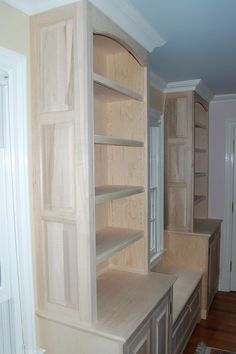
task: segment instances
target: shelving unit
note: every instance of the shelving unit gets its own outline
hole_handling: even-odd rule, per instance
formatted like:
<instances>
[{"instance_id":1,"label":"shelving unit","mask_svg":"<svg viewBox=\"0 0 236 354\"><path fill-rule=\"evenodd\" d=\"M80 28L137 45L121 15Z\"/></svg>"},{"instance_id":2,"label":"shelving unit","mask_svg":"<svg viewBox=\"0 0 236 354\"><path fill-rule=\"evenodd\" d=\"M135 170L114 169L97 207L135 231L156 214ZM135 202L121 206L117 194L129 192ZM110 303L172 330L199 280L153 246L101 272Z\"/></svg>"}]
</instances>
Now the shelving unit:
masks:
<instances>
[{"instance_id":1,"label":"shelving unit","mask_svg":"<svg viewBox=\"0 0 236 354\"><path fill-rule=\"evenodd\" d=\"M137 342L143 348L143 333L147 330L150 336L145 345L148 353L158 346L160 332L168 354L169 332L171 313L171 289L174 277L149 274L150 259L148 233L148 98L147 79L148 53L125 32L86 0L81 1L35 16L31 18L32 48L32 69L35 77L32 82L33 104L34 180L35 191L34 198L37 261L37 312L40 328L45 328L49 322L55 330L55 322L59 322L61 331L65 330L72 342L78 343L83 353L131 354ZM53 352L60 351L55 340ZM44 337L49 335L44 331Z\"/></svg>"},{"instance_id":2,"label":"shelving unit","mask_svg":"<svg viewBox=\"0 0 236 354\"><path fill-rule=\"evenodd\" d=\"M194 218L207 218L208 200L208 105L200 96L193 92L184 92L182 93L171 93L167 94L166 114L167 120L165 136L166 136L166 181L165 198L166 202L165 219L166 229L176 231L193 231Z\"/></svg>"},{"instance_id":3,"label":"shelving unit","mask_svg":"<svg viewBox=\"0 0 236 354\"><path fill-rule=\"evenodd\" d=\"M120 186L114 185L112 186L100 186L95 188L95 196L96 204L105 203L116 199L123 198L124 198L144 192L144 187L140 186Z\"/></svg>"}]
</instances>

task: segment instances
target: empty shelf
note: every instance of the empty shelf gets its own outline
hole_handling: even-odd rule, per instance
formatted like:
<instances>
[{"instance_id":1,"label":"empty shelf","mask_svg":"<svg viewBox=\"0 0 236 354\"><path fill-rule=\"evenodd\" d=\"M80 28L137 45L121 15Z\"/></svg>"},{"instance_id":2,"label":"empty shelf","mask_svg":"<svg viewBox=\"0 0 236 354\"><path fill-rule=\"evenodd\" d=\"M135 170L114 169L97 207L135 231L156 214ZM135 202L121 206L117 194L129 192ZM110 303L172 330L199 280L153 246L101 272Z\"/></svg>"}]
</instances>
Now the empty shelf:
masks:
<instances>
[{"instance_id":1,"label":"empty shelf","mask_svg":"<svg viewBox=\"0 0 236 354\"><path fill-rule=\"evenodd\" d=\"M205 153L208 151L205 149L196 148L194 151L197 153Z\"/></svg>"},{"instance_id":2,"label":"empty shelf","mask_svg":"<svg viewBox=\"0 0 236 354\"><path fill-rule=\"evenodd\" d=\"M106 186L100 186L95 188L96 204L104 203L113 200L126 197L144 192L144 187L140 186L127 186L113 185L110 185Z\"/></svg>"},{"instance_id":3,"label":"empty shelf","mask_svg":"<svg viewBox=\"0 0 236 354\"><path fill-rule=\"evenodd\" d=\"M206 197L204 196L194 196L194 203L197 204L201 202L206 200Z\"/></svg>"},{"instance_id":4,"label":"empty shelf","mask_svg":"<svg viewBox=\"0 0 236 354\"><path fill-rule=\"evenodd\" d=\"M201 123L195 123L195 128L207 129L206 125L205 125Z\"/></svg>"},{"instance_id":5,"label":"empty shelf","mask_svg":"<svg viewBox=\"0 0 236 354\"><path fill-rule=\"evenodd\" d=\"M97 255L96 260L97 264L101 263L107 259L115 253L125 248L131 244L137 241L143 237L143 231L120 228L107 227L107 228L101 230L97 232L96 237L96 246Z\"/></svg>"},{"instance_id":6,"label":"empty shelf","mask_svg":"<svg viewBox=\"0 0 236 354\"><path fill-rule=\"evenodd\" d=\"M195 178L198 178L205 177L208 175L206 173L198 172L194 174Z\"/></svg>"},{"instance_id":7,"label":"empty shelf","mask_svg":"<svg viewBox=\"0 0 236 354\"><path fill-rule=\"evenodd\" d=\"M100 100L109 101L120 101L130 99L134 99L139 101L143 101L143 96L129 89L122 86L117 83L110 80L98 74L94 73L93 78L94 76L94 89L95 97L102 99Z\"/></svg>"},{"instance_id":8,"label":"empty shelf","mask_svg":"<svg viewBox=\"0 0 236 354\"><path fill-rule=\"evenodd\" d=\"M99 135L95 135L94 140L95 144L113 145L122 146L139 147L143 147L144 145L145 144L141 141L132 140L126 139L116 138L107 136Z\"/></svg>"}]
</instances>

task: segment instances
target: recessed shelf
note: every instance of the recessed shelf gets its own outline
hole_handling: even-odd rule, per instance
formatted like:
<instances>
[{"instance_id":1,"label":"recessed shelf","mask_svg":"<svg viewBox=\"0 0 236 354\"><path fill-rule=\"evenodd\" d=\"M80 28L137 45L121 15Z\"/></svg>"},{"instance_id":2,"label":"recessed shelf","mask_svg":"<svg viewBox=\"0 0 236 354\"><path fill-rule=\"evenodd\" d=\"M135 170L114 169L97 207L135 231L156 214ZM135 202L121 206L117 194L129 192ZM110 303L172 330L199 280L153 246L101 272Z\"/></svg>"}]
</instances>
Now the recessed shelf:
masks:
<instances>
[{"instance_id":1,"label":"recessed shelf","mask_svg":"<svg viewBox=\"0 0 236 354\"><path fill-rule=\"evenodd\" d=\"M144 147L144 143L142 141L138 141L129 139L124 139L111 137L107 136L100 135L96 135L95 134L94 139L95 144L114 145L121 146L140 147Z\"/></svg>"},{"instance_id":2,"label":"recessed shelf","mask_svg":"<svg viewBox=\"0 0 236 354\"><path fill-rule=\"evenodd\" d=\"M194 201L195 205L201 202L206 200L206 196L194 196Z\"/></svg>"},{"instance_id":3,"label":"recessed shelf","mask_svg":"<svg viewBox=\"0 0 236 354\"><path fill-rule=\"evenodd\" d=\"M108 227L101 230L96 233L96 253L97 251L96 259L96 263L98 264L104 261L110 257L117 252L125 248L142 238L144 234L144 232L140 230L135 230L120 228Z\"/></svg>"},{"instance_id":4,"label":"recessed shelf","mask_svg":"<svg viewBox=\"0 0 236 354\"><path fill-rule=\"evenodd\" d=\"M205 173L201 172L197 172L194 174L195 178L207 177L206 176L208 175Z\"/></svg>"},{"instance_id":5,"label":"recessed shelf","mask_svg":"<svg viewBox=\"0 0 236 354\"><path fill-rule=\"evenodd\" d=\"M143 96L138 93L120 85L114 81L110 80L103 76L95 73L93 74L94 82L94 90L95 98L98 98L105 101L121 101L125 100L134 99L139 101L143 101Z\"/></svg>"},{"instance_id":6,"label":"recessed shelf","mask_svg":"<svg viewBox=\"0 0 236 354\"><path fill-rule=\"evenodd\" d=\"M111 185L108 185L104 186L100 186L95 188L95 196L96 204L104 203L113 200L121 198L123 198L144 192L144 187L140 186L131 186Z\"/></svg>"},{"instance_id":7,"label":"recessed shelf","mask_svg":"<svg viewBox=\"0 0 236 354\"><path fill-rule=\"evenodd\" d=\"M195 128L206 129L207 129L206 125L203 124L198 122L199 123L195 123Z\"/></svg>"},{"instance_id":8,"label":"recessed shelf","mask_svg":"<svg viewBox=\"0 0 236 354\"><path fill-rule=\"evenodd\" d=\"M205 149L196 148L194 151L196 152L194 153L205 153L208 151Z\"/></svg>"}]
</instances>

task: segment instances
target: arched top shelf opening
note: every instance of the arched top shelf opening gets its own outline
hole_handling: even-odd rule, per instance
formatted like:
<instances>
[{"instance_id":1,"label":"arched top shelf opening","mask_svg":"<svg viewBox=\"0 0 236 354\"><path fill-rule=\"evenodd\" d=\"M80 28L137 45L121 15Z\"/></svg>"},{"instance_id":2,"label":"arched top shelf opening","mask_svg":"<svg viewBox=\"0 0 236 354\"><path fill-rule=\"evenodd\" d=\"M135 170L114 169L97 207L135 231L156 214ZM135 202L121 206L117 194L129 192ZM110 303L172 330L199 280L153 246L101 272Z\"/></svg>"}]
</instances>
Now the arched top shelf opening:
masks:
<instances>
[{"instance_id":1,"label":"arched top shelf opening","mask_svg":"<svg viewBox=\"0 0 236 354\"><path fill-rule=\"evenodd\" d=\"M93 61L94 73L102 76L107 79L112 81L120 85L129 90L135 92L140 95L144 95L145 78L144 75L144 66L139 62L137 57L133 53L117 40L110 37L106 35L100 34L93 34Z\"/></svg>"},{"instance_id":2,"label":"arched top shelf opening","mask_svg":"<svg viewBox=\"0 0 236 354\"><path fill-rule=\"evenodd\" d=\"M198 128L203 128L207 129L208 123L208 112L206 108L203 104L199 102L195 102L195 109L194 107L195 115L195 127Z\"/></svg>"}]
</instances>

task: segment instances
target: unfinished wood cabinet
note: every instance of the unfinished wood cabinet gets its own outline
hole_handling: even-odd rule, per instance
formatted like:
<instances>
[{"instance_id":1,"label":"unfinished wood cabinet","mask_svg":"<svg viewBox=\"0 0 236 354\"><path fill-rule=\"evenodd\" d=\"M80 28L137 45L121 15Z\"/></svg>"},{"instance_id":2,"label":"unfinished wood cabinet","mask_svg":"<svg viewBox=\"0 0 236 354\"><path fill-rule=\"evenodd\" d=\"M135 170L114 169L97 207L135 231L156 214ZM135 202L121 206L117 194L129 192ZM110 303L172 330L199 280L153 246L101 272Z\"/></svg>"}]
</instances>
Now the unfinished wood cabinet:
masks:
<instances>
[{"instance_id":1,"label":"unfinished wood cabinet","mask_svg":"<svg viewBox=\"0 0 236 354\"><path fill-rule=\"evenodd\" d=\"M184 92L182 93L173 93L167 94L166 107L166 129L165 133L166 141L166 158L165 177L166 181L165 198L165 227L167 230L186 231L193 232L194 219L207 218L208 212L208 104L198 95L194 92Z\"/></svg>"},{"instance_id":2,"label":"unfinished wood cabinet","mask_svg":"<svg viewBox=\"0 0 236 354\"><path fill-rule=\"evenodd\" d=\"M94 353L91 343L97 343L99 335L103 338L97 346L97 353L102 352L102 345L109 342L111 346L106 354L123 351L123 345L144 322L172 286L173 277L149 276L148 211L148 176L147 99L147 75L148 53L126 33L86 0L49 11L32 17L31 22L33 112L34 178L34 194L37 265L37 313L42 318L75 327L84 339L87 332L94 339L83 344L86 353ZM137 343L136 352L143 353L145 347ZM163 287L159 296L157 290L159 286ZM141 289L146 290L140 299Z\"/></svg>"}]
</instances>

